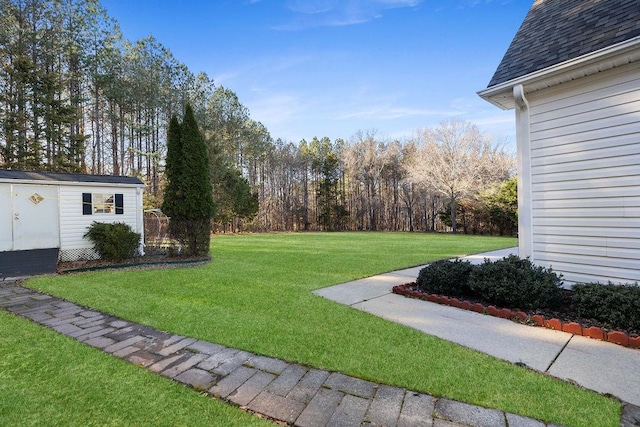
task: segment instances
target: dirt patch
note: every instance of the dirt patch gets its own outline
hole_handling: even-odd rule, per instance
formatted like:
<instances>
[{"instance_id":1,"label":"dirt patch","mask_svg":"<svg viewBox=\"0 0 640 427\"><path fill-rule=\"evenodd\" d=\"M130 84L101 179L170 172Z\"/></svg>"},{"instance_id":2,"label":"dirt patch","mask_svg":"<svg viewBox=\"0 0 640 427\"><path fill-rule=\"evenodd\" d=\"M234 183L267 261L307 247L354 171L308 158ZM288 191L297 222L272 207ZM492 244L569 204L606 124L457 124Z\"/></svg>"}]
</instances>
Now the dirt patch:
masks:
<instances>
[{"instance_id":1,"label":"dirt patch","mask_svg":"<svg viewBox=\"0 0 640 427\"><path fill-rule=\"evenodd\" d=\"M65 262L59 262L57 268L58 274L88 271L110 269L130 269L134 268L138 269L171 268L202 265L212 261L211 257L178 256L171 257L164 255L152 255L148 256L136 257L122 261L92 260L88 260Z\"/></svg>"}]
</instances>

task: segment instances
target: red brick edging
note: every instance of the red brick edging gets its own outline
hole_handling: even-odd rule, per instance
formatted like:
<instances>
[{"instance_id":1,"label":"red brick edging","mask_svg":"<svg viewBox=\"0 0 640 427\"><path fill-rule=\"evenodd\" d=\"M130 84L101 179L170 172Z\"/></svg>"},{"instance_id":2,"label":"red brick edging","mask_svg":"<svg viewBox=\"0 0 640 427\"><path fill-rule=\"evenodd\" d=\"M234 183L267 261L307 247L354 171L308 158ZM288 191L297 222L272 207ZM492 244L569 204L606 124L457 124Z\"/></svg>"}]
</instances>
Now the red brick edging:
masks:
<instances>
[{"instance_id":1,"label":"red brick edging","mask_svg":"<svg viewBox=\"0 0 640 427\"><path fill-rule=\"evenodd\" d=\"M548 328L586 337L605 341L636 349L640 349L640 336L632 337L621 331L607 331L595 326L587 328L576 322L563 322L559 319L555 318L548 319L540 315L536 315L530 316L526 313L522 311L515 311L504 308L500 309L492 305L486 306L480 303L472 303L468 301L455 298L417 291L412 289L416 283L407 283L409 284L398 285L393 287L392 292L399 295L419 299L472 311L482 314L486 314L506 319L520 321L527 324L532 324L536 326Z\"/></svg>"}]
</instances>

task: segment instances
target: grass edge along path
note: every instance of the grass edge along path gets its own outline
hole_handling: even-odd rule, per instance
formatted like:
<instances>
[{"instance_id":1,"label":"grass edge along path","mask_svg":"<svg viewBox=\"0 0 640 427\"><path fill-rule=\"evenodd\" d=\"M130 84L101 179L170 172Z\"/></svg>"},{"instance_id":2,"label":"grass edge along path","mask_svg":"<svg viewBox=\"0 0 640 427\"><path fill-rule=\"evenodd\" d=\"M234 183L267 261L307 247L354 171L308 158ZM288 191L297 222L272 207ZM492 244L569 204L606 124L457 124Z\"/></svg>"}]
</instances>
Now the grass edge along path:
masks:
<instances>
[{"instance_id":1,"label":"grass edge along path","mask_svg":"<svg viewBox=\"0 0 640 427\"><path fill-rule=\"evenodd\" d=\"M168 331L299 363L458 400L569 426L613 426L619 424L621 406L616 401L405 327L312 295L312 290L437 259L486 251L516 245L515 240L485 237L392 233L304 233L227 236L216 236L213 240L213 264L187 269L115 271L37 278L26 282L29 286L120 317Z\"/></svg>"},{"instance_id":2,"label":"grass edge along path","mask_svg":"<svg viewBox=\"0 0 640 427\"><path fill-rule=\"evenodd\" d=\"M273 424L232 406L199 394L184 386L159 376L17 316L0 310L0 425L10 426L29 425L101 426L108 425L163 426L185 425L268 426Z\"/></svg>"}]
</instances>

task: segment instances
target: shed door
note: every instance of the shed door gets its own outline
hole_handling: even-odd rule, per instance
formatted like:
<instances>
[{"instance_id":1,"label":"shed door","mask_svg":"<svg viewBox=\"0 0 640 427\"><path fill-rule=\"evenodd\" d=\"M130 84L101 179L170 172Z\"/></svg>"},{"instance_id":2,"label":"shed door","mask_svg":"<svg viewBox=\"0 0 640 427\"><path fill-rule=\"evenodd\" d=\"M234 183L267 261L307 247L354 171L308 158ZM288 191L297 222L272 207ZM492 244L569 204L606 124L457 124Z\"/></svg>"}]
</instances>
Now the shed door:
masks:
<instances>
[{"instance_id":1,"label":"shed door","mask_svg":"<svg viewBox=\"0 0 640 427\"><path fill-rule=\"evenodd\" d=\"M20 185L14 185L12 194L13 198L13 250L20 250L52 248L59 247L58 194L56 186Z\"/></svg>"}]
</instances>

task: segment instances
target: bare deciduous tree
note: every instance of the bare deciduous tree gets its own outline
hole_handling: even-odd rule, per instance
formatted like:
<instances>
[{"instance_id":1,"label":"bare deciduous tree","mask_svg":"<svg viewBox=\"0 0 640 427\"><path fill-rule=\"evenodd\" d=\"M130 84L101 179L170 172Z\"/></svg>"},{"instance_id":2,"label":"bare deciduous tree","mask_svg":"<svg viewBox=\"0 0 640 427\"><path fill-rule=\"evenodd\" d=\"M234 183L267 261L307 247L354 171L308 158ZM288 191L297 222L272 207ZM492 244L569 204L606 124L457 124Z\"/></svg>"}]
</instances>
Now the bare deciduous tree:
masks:
<instances>
[{"instance_id":1,"label":"bare deciduous tree","mask_svg":"<svg viewBox=\"0 0 640 427\"><path fill-rule=\"evenodd\" d=\"M482 187L508 178L513 168L513 157L506 153L503 146L496 144L488 137L482 134L476 125L467 122L451 120L443 123L437 128L418 131L415 140L419 147L411 169L411 176L415 181L433 189L440 194L448 199L453 232L457 234L456 213L456 207L460 199L478 192Z\"/></svg>"}]
</instances>

